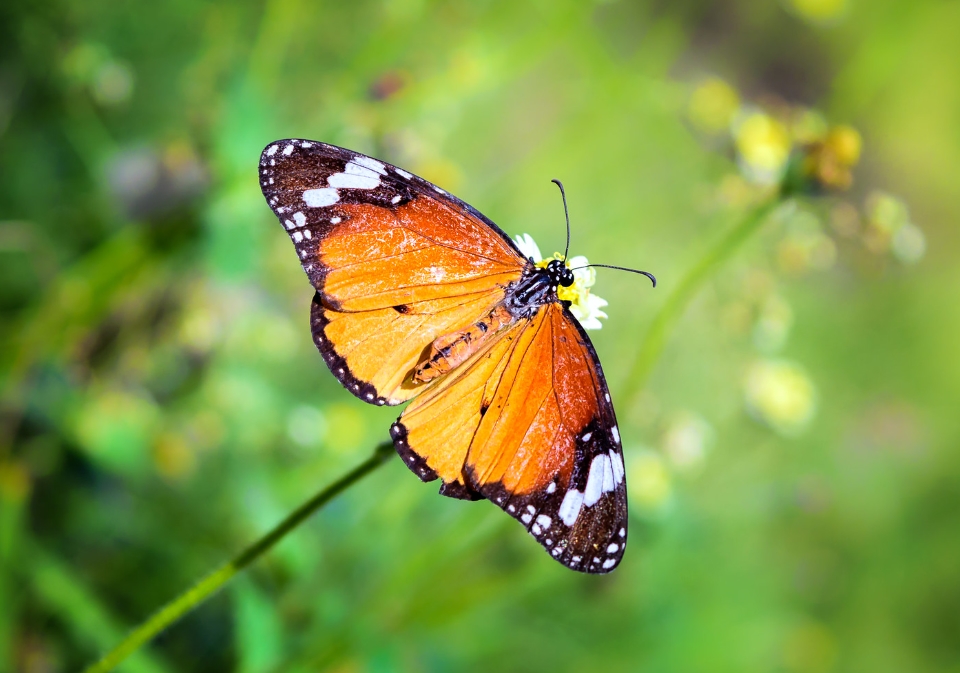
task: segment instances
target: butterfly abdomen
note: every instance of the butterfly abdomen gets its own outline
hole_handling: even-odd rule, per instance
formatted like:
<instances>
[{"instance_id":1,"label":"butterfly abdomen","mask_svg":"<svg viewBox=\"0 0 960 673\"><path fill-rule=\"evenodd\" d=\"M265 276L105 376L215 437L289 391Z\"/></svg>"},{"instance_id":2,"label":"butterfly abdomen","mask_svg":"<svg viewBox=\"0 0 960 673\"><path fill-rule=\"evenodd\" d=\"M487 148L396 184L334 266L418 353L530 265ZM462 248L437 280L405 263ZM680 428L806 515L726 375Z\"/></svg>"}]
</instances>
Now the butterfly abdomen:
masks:
<instances>
[{"instance_id":1,"label":"butterfly abdomen","mask_svg":"<svg viewBox=\"0 0 960 673\"><path fill-rule=\"evenodd\" d=\"M482 346L493 338L503 328L513 323L515 319L504 306L498 305L479 320L466 329L438 337L429 347L427 358L416 367L412 378L415 383L426 383L446 373L464 362Z\"/></svg>"}]
</instances>

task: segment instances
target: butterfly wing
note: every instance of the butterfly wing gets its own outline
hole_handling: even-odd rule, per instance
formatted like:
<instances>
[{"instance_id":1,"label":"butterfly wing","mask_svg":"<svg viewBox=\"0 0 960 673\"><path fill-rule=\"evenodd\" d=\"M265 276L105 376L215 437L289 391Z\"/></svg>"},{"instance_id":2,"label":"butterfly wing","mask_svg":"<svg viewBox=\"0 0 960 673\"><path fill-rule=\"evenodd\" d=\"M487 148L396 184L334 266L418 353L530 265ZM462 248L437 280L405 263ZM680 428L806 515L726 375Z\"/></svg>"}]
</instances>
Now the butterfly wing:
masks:
<instances>
[{"instance_id":1,"label":"butterfly wing","mask_svg":"<svg viewBox=\"0 0 960 673\"><path fill-rule=\"evenodd\" d=\"M445 484L440 492L457 497L486 497L521 522L555 559L575 570L591 573L608 573L620 562L626 542L627 506L623 459L619 433L605 380L593 347L579 323L558 303L543 306L532 320L507 328L496 342L474 355L459 371L414 400L391 429L396 447L406 462L424 481L440 477Z\"/></svg>"},{"instance_id":2,"label":"butterfly wing","mask_svg":"<svg viewBox=\"0 0 960 673\"><path fill-rule=\"evenodd\" d=\"M503 288L520 277L526 261L504 232L473 208L425 180L379 160L338 147L308 140L284 140L269 144L261 154L260 181L265 198L292 238L304 269L316 291L311 318L314 341L334 375L361 400L378 404L400 404L422 391L406 377L435 338L472 324L503 298Z\"/></svg>"}]
</instances>

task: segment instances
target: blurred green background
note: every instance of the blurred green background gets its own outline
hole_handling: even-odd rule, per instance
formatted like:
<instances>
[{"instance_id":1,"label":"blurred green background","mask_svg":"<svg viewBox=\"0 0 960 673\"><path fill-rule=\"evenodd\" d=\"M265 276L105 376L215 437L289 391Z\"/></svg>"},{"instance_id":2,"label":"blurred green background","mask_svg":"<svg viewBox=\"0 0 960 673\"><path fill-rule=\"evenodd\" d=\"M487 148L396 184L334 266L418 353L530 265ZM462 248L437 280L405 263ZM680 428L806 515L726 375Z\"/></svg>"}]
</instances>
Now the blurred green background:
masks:
<instances>
[{"instance_id":1,"label":"blurred green background","mask_svg":"<svg viewBox=\"0 0 960 673\"><path fill-rule=\"evenodd\" d=\"M624 439L632 519L630 547L618 571L601 579L565 571L494 506L443 499L394 460L319 513L246 574L121 667L126 671L776 671L960 671L960 350L960 244L960 3L940 0L782 0L551 2L304 1L127 3L10 0L0 10L0 671L75 671L111 647L159 605L267 530L295 506L369 455L398 411L366 406L339 388L311 343L307 314L312 294L287 237L263 201L256 176L259 151L285 136L318 139L372 154L427 177L476 206L512 234L530 232L546 254L563 247L563 213L552 177L566 182L573 227L572 255L654 271L661 283L601 269L595 291L610 302L605 328L591 334L606 368ZM785 202L741 250L703 284L646 382L631 374L644 333L686 270L771 193L792 150L816 158L832 142L834 160L818 175L829 189Z\"/></svg>"}]
</instances>

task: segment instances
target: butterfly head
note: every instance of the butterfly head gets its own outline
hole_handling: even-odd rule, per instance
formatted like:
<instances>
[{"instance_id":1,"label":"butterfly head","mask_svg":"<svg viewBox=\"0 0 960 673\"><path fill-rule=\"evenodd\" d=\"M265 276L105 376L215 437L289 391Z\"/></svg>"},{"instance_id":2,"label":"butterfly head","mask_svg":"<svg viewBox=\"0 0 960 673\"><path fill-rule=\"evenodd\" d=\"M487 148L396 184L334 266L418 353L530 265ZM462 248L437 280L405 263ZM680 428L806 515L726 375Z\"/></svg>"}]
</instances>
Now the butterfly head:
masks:
<instances>
[{"instance_id":1,"label":"butterfly head","mask_svg":"<svg viewBox=\"0 0 960 673\"><path fill-rule=\"evenodd\" d=\"M553 285L558 285L561 287L569 287L573 285L575 281L575 277L573 272L566 264L563 260L555 258L549 261L546 267L546 271L550 278Z\"/></svg>"}]
</instances>

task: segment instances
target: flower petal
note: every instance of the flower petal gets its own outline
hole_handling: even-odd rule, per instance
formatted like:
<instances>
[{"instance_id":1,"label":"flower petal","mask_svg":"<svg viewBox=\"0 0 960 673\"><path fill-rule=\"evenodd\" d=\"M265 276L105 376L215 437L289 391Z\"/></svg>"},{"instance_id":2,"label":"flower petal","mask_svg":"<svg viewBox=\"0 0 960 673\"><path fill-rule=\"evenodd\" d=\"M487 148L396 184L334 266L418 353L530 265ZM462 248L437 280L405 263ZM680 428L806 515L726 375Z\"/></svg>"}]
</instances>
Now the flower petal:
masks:
<instances>
[{"instance_id":1,"label":"flower petal","mask_svg":"<svg viewBox=\"0 0 960 673\"><path fill-rule=\"evenodd\" d=\"M515 241L522 254L526 257L533 259L534 263L541 262L543 258L538 246L532 237L529 234L525 233L515 237Z\"/></svg>"}]
</instances>

